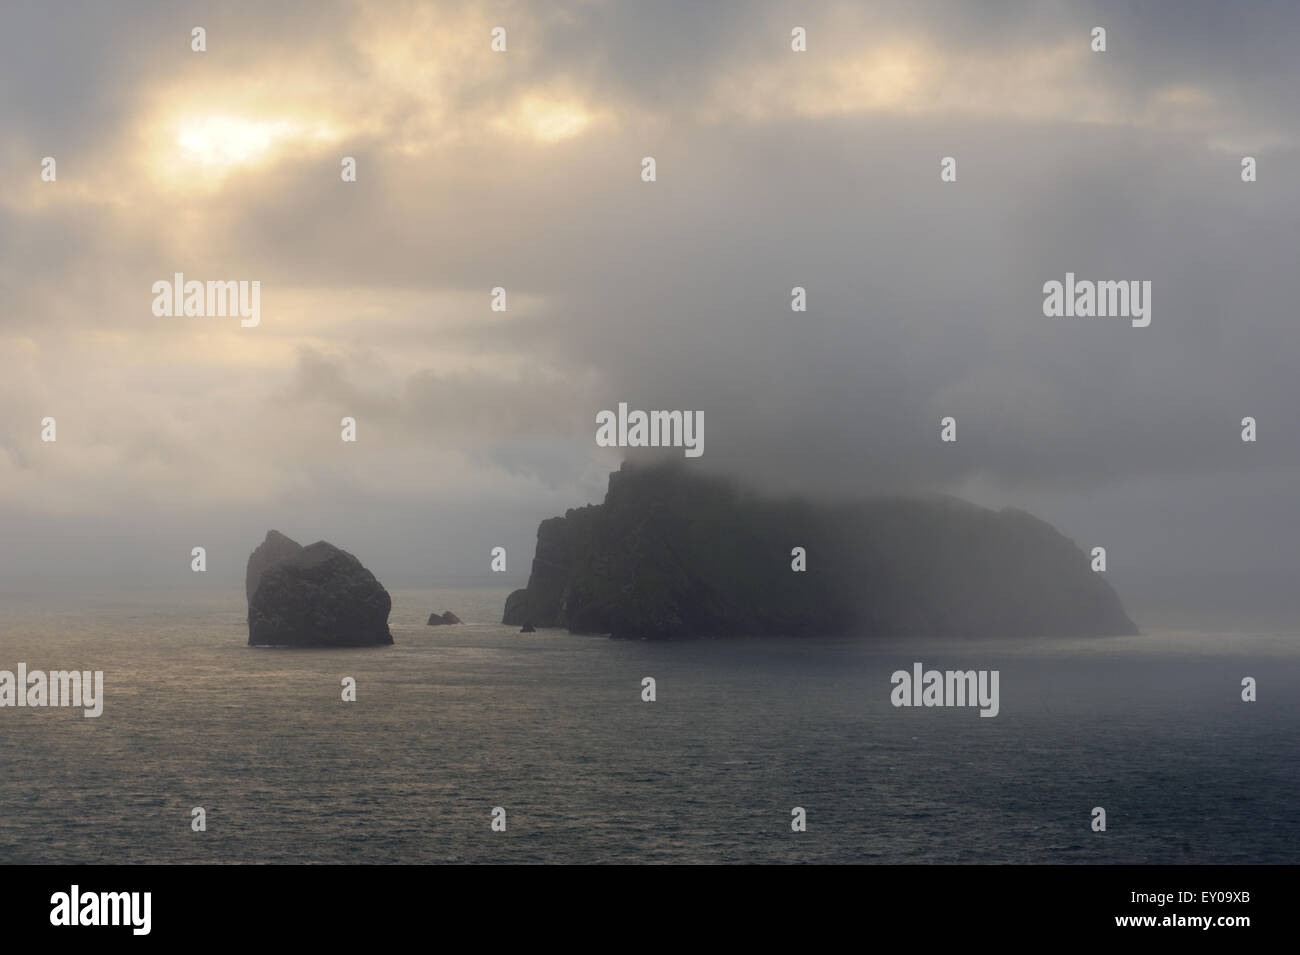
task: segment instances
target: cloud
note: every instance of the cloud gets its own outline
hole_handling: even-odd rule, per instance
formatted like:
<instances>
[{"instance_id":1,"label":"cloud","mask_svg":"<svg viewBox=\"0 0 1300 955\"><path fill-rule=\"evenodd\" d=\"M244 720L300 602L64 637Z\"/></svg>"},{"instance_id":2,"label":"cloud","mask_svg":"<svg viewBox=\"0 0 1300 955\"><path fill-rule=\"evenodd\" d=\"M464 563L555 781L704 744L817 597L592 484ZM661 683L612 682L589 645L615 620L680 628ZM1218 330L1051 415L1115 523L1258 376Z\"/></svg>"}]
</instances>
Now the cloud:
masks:
<instances>
[{"instance_id":1,"label":"cloud","mask_svg":"<svg viewBox=\"0 0 1300 955\"><path fill-rule=\"evenodd\" d=\"M594 412L617 405L704 410L710 436L701 467L737 473L762 486L843 495L902 489L952 490L989 503L1028 502L1071 532L1106 526L1122 547L1157 561L1168 521L1133 505L1137 488L1170 487L1165 513L1194 513L1214 482L1258 489L1250 513L1289 506L1280 489L1300 471L1293 311L1296 127L1295 12L1267 4L1228 18L1212 4L844 3L592 4L358 4L141 5L125 16L93 4L8 7L2 16L0 198L0 526L57 562L66 544L42 544L42 523L153 520L250 532L284 512L409 556L411 527L453 526L445 568L477 562L476 521L527 550L537 519L598 497L616 460L593 446ZM1152 327L1043 318L1042 283L1065 275L1153 281ZM194 279L260 280L264 316L257 330L221 318L154 318L150 285L179 271ZM1235 560L1279 559L1265 520L1215 534ZM1260 418L1261 442L1247 447L1236 437L1244 414ZM357 416L362 439L348 447L338 437L340 416ZM39 441L39 420L59 417L58 446ZM1238 161L1257 155L1261 181L1243 185ZM942 416L958 418L957 445L937 441ZM189 52L189 28L208 28L208 53ZM1107 26L1108 53L1088 50L1092 26ZM939 182L941 156L957 158L958 182ZM490 29L508 28L508 53L490 52ZM808 289L809 312L790 312L792 286ZM659 181L639 181L643 155L657 157ZM793 25L808 29L808 53L789 50ZM43 155L58 157L58 182L40 181ZM357 158L358 182L339 180L343 155ZM508 311L488 308L493 287L508 289Z\"/></svg>"}]
</instances>

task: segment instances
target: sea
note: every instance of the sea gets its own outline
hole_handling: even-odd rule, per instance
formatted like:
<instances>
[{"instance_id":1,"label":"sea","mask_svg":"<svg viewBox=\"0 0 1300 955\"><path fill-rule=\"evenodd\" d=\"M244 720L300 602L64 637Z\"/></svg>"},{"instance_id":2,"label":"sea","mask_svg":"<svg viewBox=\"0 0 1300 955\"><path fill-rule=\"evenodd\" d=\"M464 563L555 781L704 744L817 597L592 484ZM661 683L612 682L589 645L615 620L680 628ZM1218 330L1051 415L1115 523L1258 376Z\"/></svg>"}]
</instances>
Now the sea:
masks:
<instances>
[{"instance_id":1,"label":"sea","mask_svg":"<svg viewBox=\"0 0 1300 955\"><path fill-rule=\"evenodd\" d=\"M1140 620L1143 635L1123 638L1003 640L743 639L648 642L501 626L505 588L393 589L392 647L326 650L249 648L243 591L131 591L0 595L0 668L103 670L103 715L87 719L80 708L0 708L0 863L1054 863L1300 863L1300 638L1293 627L1204 631ZM981 718L977 707L895 707L890 676L917 663L927 668L999 671L998 716ZM426 627L428 614L451 609L465 624ZM1256 701L1241 699L1245 677L1256 680ZM342 699L347 677L355 679L355 702ZM1093 829L1098 806L1105 810L1105 831ZM654 679L654 701L643 699L646 677Z\"/></svg>"}]
</instances>

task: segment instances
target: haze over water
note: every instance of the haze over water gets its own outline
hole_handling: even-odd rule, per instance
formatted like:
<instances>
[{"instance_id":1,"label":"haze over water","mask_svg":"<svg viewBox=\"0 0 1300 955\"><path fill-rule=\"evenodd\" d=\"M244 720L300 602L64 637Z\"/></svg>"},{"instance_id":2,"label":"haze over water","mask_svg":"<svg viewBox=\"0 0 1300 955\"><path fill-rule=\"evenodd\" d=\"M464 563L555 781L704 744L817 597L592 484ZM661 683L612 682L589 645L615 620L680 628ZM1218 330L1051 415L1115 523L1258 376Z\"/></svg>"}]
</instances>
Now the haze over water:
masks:
<instances>
[{"instance_id":1,"label":"haze over water","mask_svg":"<svg viewBox=\"0 0 1300 955\"><path fill-rule=\"evenodd\" d=\"M1295 729L1300 723L1300 663L1292 630L1167 631L1140 617L1143 637L1028 641L737 640L652 643L544 632L528 636L497 624L507 589L393 590L393 647L332 651L248 649L244 595L237 590L8 595L0 602L0 668L103 669L104 715L86 720L79 709L0 709L0 858L7 862L803 862L1294 863L1300 861L1300 774ZM983 720L975 708L893 708L889 674L916 661L928 667L1001 670L1000 714ZM430 611L455 610L466 626L426 628ZM1240 702L1240 680L1249 674L1259 680L1259 702ZM488 823L493 806L507 809L508 830L495 834ZM1091 808L1106 807L1108 832L1090 832ZM807 809L808 831L791 833L790 809ZM343 676L357 679L357 703L339 699ZM190 831L191 808L207 810L207 832ZM657 702L640 701L644 676L657 680Z\"/></svg>"}]
</instances>

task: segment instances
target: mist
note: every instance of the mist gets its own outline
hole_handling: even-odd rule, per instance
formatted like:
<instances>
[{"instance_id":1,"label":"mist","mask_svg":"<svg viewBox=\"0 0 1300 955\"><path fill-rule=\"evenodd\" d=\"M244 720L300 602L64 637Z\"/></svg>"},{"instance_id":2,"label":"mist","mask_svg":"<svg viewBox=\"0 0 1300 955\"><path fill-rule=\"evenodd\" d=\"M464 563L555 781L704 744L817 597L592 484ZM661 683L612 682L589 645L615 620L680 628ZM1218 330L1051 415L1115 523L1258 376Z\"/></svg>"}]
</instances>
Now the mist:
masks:
<instances>
[{"instance_id":1,"label":"mist","mask_svg":"<svg viewBox=\"0 0 1300 955\"><path fill-rule=\"evenodd\" d=\"M516 583L526 576L538 521L603 497L608 473L637 451L596 446L596 414L618 406L700 410L707 423L707 452L689 465L768 491L828 499L932 491L1034 512L1086 547L1106 546L1114 585L1130 605L1292 612L1300 554L1291 525L1300 461L1294 293L1297 146L1295 12L1273 7L1240 18L1211 4L998 4L957 12L933 4L821 5L797 12L775 3L633 5L609 2L567 15L529 5L393 4L381 21L354 5L135 5L125 14L91 5L9 6L0 17L0 176L0 589L95 587L238 587L247 555L269 528L347 548L392 584ZM1152 282L1152 324L1044 317L1043 285L1065 277ZM262 322L151 314L151 284L180 270L198 280L259 280ZM510 51L494 58L487 37L497 22L509 28ZM492 547L508 549L507 581L487 572ZM189 571L191 547L208 549L208 575ZM1088 50L1094 25L1108 28L1107 53ZM794 25L808 29L808 52L790 51ZM356 157L357 182L339 180L342 156ZM208 28L207 52L190 51L194 25ZM1257 158L1258 182L1241 181L1242 157ZM1244 416L1258 419L1258 442L1240 440ZM940 182L940 159L955 157L957 181ZM656 182L640 180L641 157L656 157ZM344 416L357 421L357 442L339 440ZM40 440L44 417L57 418L57 442ZM939 441L944 417L957 420L957 441ZM793 287L806 289L807 312L791 312ZM41 180L44 156L57 159L57 181ZM493 288L507 290L507 311L490 310Z\"/></svg>"}]
</instances>

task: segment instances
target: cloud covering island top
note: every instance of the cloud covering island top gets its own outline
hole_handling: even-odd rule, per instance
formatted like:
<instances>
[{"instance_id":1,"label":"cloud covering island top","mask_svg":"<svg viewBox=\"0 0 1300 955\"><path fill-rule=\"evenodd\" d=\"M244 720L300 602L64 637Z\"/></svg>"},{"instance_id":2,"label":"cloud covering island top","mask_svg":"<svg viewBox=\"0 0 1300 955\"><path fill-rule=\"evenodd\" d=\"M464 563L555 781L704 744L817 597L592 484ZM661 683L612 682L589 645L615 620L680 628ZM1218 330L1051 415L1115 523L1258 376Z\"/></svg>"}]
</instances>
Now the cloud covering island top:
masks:
<instances>
[{"instance_id":1,"label":"cloud covering island top","mask_svg":"<svg viewBox=\"0 0 1300 955\"><path fill-rule=\"evenodd\" d=\"M1137 633L1110 584L1092 570L1084 552L1050 525L1020 510L991 511L950 497L886 498L831 504L755 496L722 479L700 476L679 465L625 465L611 476L604 503L571 510L541 523L528 586L509 595L502 622L644 638L744 635L798 636L831 635L1091 636Z\"/></svg>"}]
</instances>

